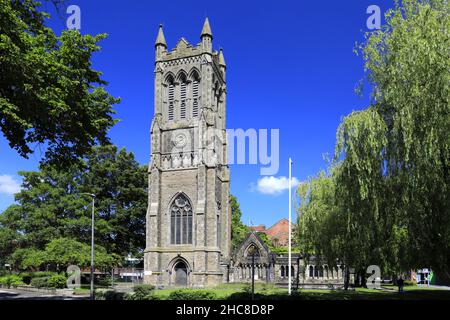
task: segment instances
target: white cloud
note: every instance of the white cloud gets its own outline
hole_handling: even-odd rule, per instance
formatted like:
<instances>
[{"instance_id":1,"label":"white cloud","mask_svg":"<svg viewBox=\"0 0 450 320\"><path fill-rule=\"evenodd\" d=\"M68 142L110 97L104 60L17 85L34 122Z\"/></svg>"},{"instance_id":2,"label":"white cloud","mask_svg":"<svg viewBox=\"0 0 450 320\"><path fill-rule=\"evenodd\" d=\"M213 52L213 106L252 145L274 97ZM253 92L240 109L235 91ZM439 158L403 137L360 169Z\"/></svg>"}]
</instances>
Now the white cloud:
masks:
<instances>
[{"instance_id":1,"label":"white cloud","mask_svg":"<svg viewBox=\"0 0 450 320\"><path fill-rule=\"evenodd\" d=\"M288 190L288 178L283 176L279 177L271 176L266 176L258 180L256 190L263 194L276 195L281 194L283 191ZM298 186L300 182L297 178L293 177L291 183L292 181L292 189Z\"/></svg>"},{"instance_id":2,"label":"white cloud","mask_svg":"<svg viewBox=\"0 0 450 320\"><path fill-rule=\"evenodd\" d=\"M20 183L13 179L13 177L9 175L0 175L0 193L4 193L10 195L12 195L19 192L20 190Z\"/></svg>"}]
</instances>

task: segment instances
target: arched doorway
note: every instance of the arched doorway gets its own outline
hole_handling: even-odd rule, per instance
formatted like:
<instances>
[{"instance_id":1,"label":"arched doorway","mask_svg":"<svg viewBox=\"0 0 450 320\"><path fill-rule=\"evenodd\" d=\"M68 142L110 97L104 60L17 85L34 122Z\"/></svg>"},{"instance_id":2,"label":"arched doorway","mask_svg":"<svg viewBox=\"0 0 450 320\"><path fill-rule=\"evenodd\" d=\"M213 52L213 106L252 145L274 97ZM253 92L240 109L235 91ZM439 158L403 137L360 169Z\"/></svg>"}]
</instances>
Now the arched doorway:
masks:
<instances>
[{"instance_id":1,"label":"arched doorway","mask_svg":"<svg viewBox=\"0 0 450 320\"><path fill-rule=\"evenodd\" d=\"M174 268L175 278L175 285L178 286L187 286L187 268L186 264L182 261L181 261L177 263L176 264Z\"/></svg>"}]
</instances>

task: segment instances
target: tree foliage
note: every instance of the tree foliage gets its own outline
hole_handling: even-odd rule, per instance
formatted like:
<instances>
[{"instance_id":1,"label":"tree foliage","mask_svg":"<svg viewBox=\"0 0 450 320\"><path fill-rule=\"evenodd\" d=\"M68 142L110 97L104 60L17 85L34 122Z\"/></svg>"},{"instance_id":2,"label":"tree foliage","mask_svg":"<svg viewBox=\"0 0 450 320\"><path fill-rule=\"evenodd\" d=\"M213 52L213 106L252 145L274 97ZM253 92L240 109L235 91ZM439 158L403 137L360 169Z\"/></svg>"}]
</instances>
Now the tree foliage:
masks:
<instances>
[{"instance_id":1,"label":"tree foliage","mask_svg":"<svg viewBox=\"0 0 450 320\"><path fill-rule=\"evenodd\" d=\"M107 132L116 122L112 117L114 113L112 106L119 102L105 90L106 82L100 78L102 72L92 69L91 55L100 50L98 42L106 37L105 33L97 36L81 35L78 31L70 30L64 31L57 37L52 30L45 25L46 13L40 11L38 2L34 0L0 0L0 129L12 147L22 156L26 158L32 153L37 145L46 146L45 158L55 164L70 162L88 153L91 147L97 143L104 144L108 143Z\"/></svg>"},{"instance_id":2,"label":"tree foliage","mask_svg":"<svg viewBox=\"0 0 450 320\"><path fill-rule=\"evenodd\" d=\"M10 261L15 269L22 270L38 270L43 268L60 272L66 270L69 265L76 265L81 268L90 266L91 252L91 248L89 244L79 242L73 239L67 238L60 238L50 241L42 251L34 248L29 248L17 249L11 256ZM94 251L94 262L97 269L108 268L119 264L121 257L116 254L108 254L104 247L96 245Z\"/></svg>"},{"instance_id":3,"label":"tree foliage","mask_svg":"<svg viewBox=\"0 0 450 320\"><path fill-rule=\"evenodd\" d=\"M373 89L371 106L365 110L354 112L344 119L338 130L335 157L329 175L320 174L307 185L300 186L298 192L302 199L299 238L304 248L312 252L316 251L330 258L339 258L358 268L373 264L381 265L383 272L396 272L430 265L435 271L446 273L450 264L450 53L450 21L448 1L404 0L386 14L386 24L382 29L367 34L365 42L358 47L364 58L367 77Z\"/></svg>"},{"instance_id":4,"label":"tree foliage","mask_svg":"<svg viewBox=\"0 0 450 320\"><path fill-rule=\"evenodd\" d=\"M147 201L146 167L138 164L134 159L134 155L122 149L118 151L115 146L94 147L82 165L73 166L62 171L48 165L41 165L41 170L37 172L22 172L23 180L22 190L16 196L17 203L9 207L0 216L0 249L5 256L9 255L18 248L44 250L49 243L56 239L64 238L76 240L83 244L89 244L91 235L91 198L82 194L86 192L95 193L95 243L105 248L106 252L119 255L123 257L130 253L134 255L141 254L145 244L145 217Z\"/></svg>"},{"instance_id":5,"label":"tree foliage","mask_svg":"<svg viewBox=\"0 0 450 320\"><path fill-rule=\"evenodd\" d=\"M243 223L241 219L242 215L239 204L235 196L231 195L230 198L231 212L232 216L231 218L232 228L231 226L232 232L232 237L231 235L232 243L232 248L234 249L241 244L249 232L249 228Z\"/></svg>"}]
</instances>

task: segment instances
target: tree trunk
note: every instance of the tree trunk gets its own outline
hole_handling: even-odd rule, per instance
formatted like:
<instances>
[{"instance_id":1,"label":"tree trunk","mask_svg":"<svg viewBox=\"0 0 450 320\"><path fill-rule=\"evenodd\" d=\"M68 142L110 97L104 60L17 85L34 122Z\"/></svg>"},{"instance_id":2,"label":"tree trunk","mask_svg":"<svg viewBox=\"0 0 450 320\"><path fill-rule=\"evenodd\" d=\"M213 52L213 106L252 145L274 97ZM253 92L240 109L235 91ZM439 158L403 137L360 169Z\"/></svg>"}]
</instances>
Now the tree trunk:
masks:
<instances>
[{"instance_id":1,"label":"tree trunk","mask_svg":"<svg viewBox=\"0 0 450 320\"><path fill-rule=\"evenodd\" d=\"M361 284L360 282L361 287L366 288L367 288L367 285L366 272L363 268L360 272L361 278Z\"/></svg>"},{"instance_id":2,"label":"tree trunk","mask_svg":"<svg viewBox=\"0 0 450 320\"><path fill-rule=\"evenodd\" d=\"M349 267L346 265L344 269L345 276L344 277L344 290L348 290L349 286Z\"/></svg>"}]
</instances>

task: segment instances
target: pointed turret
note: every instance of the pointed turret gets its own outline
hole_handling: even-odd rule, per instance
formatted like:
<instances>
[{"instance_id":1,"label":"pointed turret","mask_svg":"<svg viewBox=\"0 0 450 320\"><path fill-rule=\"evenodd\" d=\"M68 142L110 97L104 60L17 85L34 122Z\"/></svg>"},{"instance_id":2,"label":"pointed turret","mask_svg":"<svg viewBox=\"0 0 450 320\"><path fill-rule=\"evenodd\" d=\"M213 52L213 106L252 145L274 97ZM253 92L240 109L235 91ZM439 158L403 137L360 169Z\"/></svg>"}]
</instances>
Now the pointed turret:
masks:
<instances>
[{"instance_id":1,"label":"pointed turret","mask_svg":"<svg viewBox=\"0 0 450 320\"><path fill-rule=\"evenodd\" d=\"M219 58L219 65L223 67L226 67L226 65L223 53L223 49L221 48L220 47Z\"/></svg>"},{"instance_id":2,"label":"pointed turret","mask_svg":"<svg viewBox=\"0 0 450 320\"><path fill-rule=\"evenodd\" d=\"M222 76L223 80L226 81L226 65L223 53L223 49L221 47L220 50L218 60L219 66Z\"/></svg>"},{"instance_id":3,"label":"pointed turret","mask_svg":"<svg viewBox=\"0 0 450 320\"><path fill-rule=\"evenodd\" d=\"M205 37L203 36L208 36L212 38L211 26L210 28L210 26L208 17L206 17L203 27L201 35L201 38Z\"/></svg>"},{"instance_id":4,"label":"pointed turret","mask_svg":"<svg viewBox=\"0 0 450 320\"><path fill-rule=\"evenodd\" d=\"M164 25L160 24L158 33L155 44L155 47L160 46L160 45L164 47L165 48L167 48L167 46L165 38L163 31L163 26Z\"/></svg>"},{"instance_id":5,"label":"pointed turret","mask_svg":"<svg viewBox=\"0 0 450 320\"><path fill-rule=\"evenodd\" d=\"M208 17L205 20L201 34L201 39L202 47L204 52L212 53L212 39L213 39Z\"/></svg>"},{"instance_id":6,"label":"pointed turret","mask_svg":"<svg viewBox=\"0 0 450 320\"><path fill-rule=\"evenodd\" d=\"M167 45L163 31L163 28L162 24L160 24L158 34L155 43L155 48L156 52L155 55L156 61L160 60L164 53L165 52L167 51Z\"/></svg>"}]
</instances>

